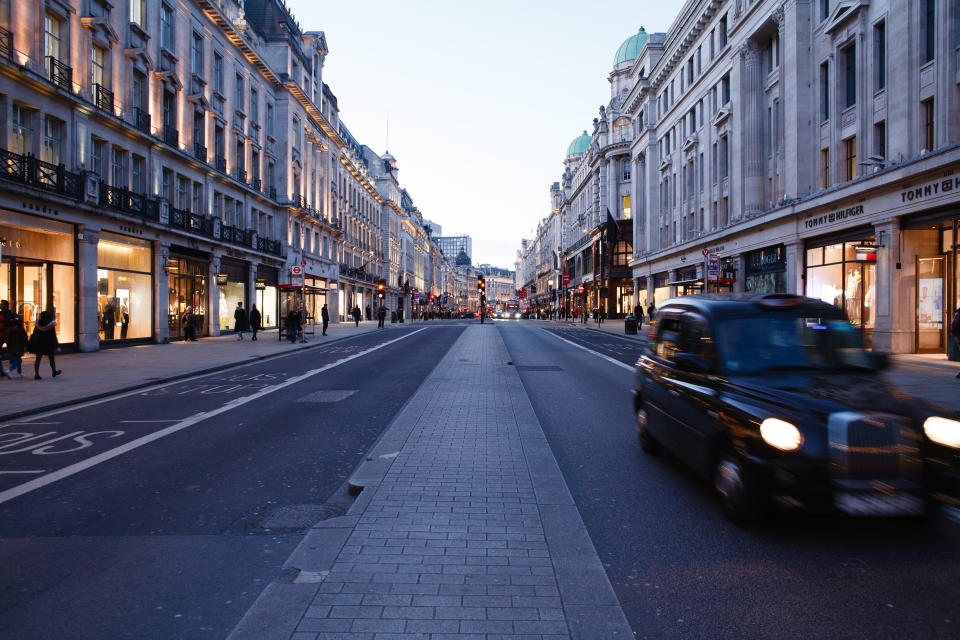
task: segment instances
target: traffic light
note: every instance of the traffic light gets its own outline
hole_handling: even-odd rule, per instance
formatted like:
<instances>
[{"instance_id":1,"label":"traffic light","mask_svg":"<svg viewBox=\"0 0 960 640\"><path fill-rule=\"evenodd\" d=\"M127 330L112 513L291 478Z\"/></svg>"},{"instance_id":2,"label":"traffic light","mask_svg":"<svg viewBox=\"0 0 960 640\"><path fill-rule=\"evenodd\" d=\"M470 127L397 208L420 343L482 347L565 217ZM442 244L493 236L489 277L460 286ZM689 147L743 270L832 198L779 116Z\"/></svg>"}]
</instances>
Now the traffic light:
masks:
<instances>
[{"instance_id":1,"label":"traffic light","mask_svg":"<svg viewBox=\"0 0 960 640\"><path fill-rule=\"evenodd\" d=\"M477 283L478 287L478 289L481 293L485 291L485 280L483 275L479 274L477 277L478 279Z\"/></svg>"},{"instance_id":2,"label":"traffic light","mask_svg":"<svg viewBox=\"0 0 960 640\"><path fill-rule=\"evenodd\" d=\"M377 282L377 297L382 300L384 296L385 288L385 283L382 279Z\"/></svg>"}]
</instances>

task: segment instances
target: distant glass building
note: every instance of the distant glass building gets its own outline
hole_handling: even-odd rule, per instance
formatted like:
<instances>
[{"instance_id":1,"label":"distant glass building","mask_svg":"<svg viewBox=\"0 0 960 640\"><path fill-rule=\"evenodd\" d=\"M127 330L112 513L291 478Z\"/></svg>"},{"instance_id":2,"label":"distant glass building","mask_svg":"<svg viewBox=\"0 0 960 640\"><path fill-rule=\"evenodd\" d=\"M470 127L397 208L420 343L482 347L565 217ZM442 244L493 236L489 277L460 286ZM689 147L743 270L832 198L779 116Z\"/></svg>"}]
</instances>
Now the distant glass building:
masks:
<instances>
[{"instance_id":1,"label":"distant glass building","mask_svg":"<svg viewBox=\"0 0 960 640\"><path fill-rule=\"evenodd\" d=\"M454 261L457 266L468 266L472 264L472 237L464 235L463 236L456 236L436 237L435 240L438 246L446 258Z\"/></svg>"}]
</instances>

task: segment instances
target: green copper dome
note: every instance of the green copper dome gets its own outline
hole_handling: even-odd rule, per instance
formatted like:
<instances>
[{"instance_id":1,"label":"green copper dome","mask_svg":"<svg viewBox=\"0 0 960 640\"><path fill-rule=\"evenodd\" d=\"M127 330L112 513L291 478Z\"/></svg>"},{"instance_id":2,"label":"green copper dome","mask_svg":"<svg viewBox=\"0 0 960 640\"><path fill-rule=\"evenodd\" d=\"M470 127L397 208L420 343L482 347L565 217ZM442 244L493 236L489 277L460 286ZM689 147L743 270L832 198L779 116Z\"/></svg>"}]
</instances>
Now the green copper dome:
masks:
<instances>
[{"instance_id":1,"label":"green copper dome","mask_svg":"<svg viewBox=\"0 0 960 640\"><path fill-rule=\"evenodd\" d=\"M642 26L638 32L627 39L621 44L616 53L614 61L614 66L636 59L648 39L648 35Z\"/></svg>"},{"instance_id":2,"label":"green copper dome","mask_svg":"<svg viewBox=\"0 0 960 640\"><path fill-rule=\"evenodd\" d=\"M582 134L573 140L568 147L567 152L567 156L584 154L592 141L592 137L584 130Z\"/></svg>"}]
</instances>

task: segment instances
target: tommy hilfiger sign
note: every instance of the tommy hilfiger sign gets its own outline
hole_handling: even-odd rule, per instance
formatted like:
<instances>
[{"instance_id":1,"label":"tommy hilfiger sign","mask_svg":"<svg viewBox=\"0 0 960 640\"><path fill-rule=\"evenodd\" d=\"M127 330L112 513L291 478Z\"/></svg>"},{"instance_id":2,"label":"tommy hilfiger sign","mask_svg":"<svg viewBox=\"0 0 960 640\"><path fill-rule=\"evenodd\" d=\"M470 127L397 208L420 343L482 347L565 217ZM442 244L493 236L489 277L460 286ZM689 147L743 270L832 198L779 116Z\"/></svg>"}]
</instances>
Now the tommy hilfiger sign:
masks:
<instances>
[{"instance_id":1,"label":"tommy hilfiger sign","mask_svg":"<svg viewBox=\"0 0 960 640\"><path fill-rule=\"evenodd\" d=\"M960 177L948 177L913 188L901 191L901 196L902 204L939 196L954 191L960 192Z\"/></svg>"},{"instance_id":2,"label":"tommy hilfiger sign","mask_svg":"<svg viewBox=\"0 0 960 640\"><path fill-rule=\"evenodd\" d=\"M850 207L824 214L811 217L804 221L805 228L810 229L843 221L863 214L864 210L863 204Z\"/></svg>"}]
</instances>

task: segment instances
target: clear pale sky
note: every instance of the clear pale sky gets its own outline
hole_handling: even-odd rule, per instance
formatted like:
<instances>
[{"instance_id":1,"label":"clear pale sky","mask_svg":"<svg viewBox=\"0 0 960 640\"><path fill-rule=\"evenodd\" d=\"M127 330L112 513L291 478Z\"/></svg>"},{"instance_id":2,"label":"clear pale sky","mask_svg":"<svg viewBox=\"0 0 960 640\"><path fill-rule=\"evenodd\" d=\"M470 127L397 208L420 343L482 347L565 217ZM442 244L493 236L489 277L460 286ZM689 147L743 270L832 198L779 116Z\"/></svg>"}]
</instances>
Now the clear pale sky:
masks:
<instances>
[{"instance_id":1,"label":"clear pale sky","mask_svg":"<svg viewBox=\"0 0 960 640\"><path fill-rule=\"evenodd\" d=\"M521 238L532 238L537 223L550 212L549 187L561 177L566 148L598 115L599 106L610 101L608 77L616 49L642 25L649 33L666 31L684 4L679 0L652 2L490 0L481 4L414 0L321 3L314 0L286 0L303 30L325 32L329 50L323 76L338 99L341 118L357 140L381 154L387 149L387 122L389 113L389 152L397 158L399 179L425 217L441 225L443 235L470 235L473 239L473 261L512 269Z\"/></svg>"}]
</instances>

